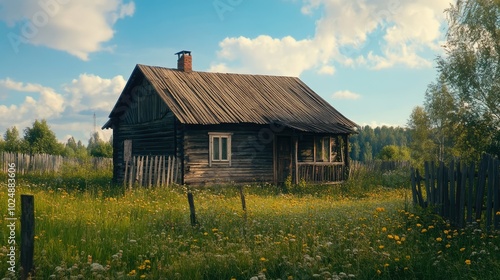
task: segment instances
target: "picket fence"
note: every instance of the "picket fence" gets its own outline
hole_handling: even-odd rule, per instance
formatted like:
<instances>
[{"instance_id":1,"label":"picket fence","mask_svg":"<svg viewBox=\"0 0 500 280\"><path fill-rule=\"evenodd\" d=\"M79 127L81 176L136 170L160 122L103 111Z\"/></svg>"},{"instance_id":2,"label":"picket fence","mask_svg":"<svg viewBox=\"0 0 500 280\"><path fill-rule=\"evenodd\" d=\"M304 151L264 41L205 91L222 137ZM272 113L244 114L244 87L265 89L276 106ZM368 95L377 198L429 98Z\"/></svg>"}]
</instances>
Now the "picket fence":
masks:
<instances>
[{"instance_id":1,"label":"picket fence","mask_svg":"<svg viewBox=\"0 0 500 280\"><path fill-rule=\"evenodd\" d=\"M499 159L493 156L484 154L478 167L473 163L468 164L452 161L447 167L442 161L436 166L434 162L426 162L424 166L425 174L421 176L418 169L411 169L411 175L412 195L413 203L424 207L432 207L436 213L448 220L453 224L461 228L468 224L475 222L484 224L488 230L495 229L500 229L500 163Z\"/></svg>"},{"instance_id":2,"label":"picket fence","mask_svg":"<svg viewBox=\"0 0 500 280\"><path fill-rule=\"evenodd\" d=\"M155 186L167 186L181 182L180 181L180 168L181 166L180 161L173 156L133 156L125 164L125 168L124 185L129 187L138 186L148 187Z\"/></svg>"},{"instance_id":3,"label":"picket fence","mask_svg":"<svg viewBox=\"0 0 500 280\"><path fill-rule=\"evenodd\" d=\"M7 173L9 163L15 163L16 167L16 172L20 174L30 174L35 173L42 174L60 172L63 166L77 166L82 164L85 160L69 157L64 157L59 155L39 154L32 154L34 155L19 153L12 153L2 152L0 155L0 163L2 172ZM94 170L111 169L113 164L112 159L110 158L99 158L95 157L89 159Z\"/></svg>"}]
</instances>

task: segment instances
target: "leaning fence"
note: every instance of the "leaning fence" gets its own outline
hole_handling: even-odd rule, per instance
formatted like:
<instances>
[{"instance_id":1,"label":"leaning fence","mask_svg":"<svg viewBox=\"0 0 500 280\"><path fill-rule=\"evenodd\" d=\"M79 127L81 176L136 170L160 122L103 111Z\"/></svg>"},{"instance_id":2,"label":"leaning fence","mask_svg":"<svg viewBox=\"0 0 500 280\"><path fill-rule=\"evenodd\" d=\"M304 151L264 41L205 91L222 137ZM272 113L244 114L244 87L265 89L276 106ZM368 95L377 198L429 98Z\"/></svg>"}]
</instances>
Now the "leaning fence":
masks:
<instances>
[{"instance_id":1,"label":"leaning fence","mask_svg":"<svg viewBox=\"0 0 500 280\"><path fill-rule=\"evenodd\" d=\"M491 228L500 229L500 163L499 159L493 156L484 154L478 167L473 163L467 164L453 161L447 165L442 162L436 165L434 162L426 162L424 166L425 173L421 175L418 169L411 169L412 194L413 202L423 207L432 207L436 213L448 220L453 224L461 228L470 223L475 222L484 224L489 231Z\"/></svg>"},{"instance_id":2,"label":"leaning fence","mask_svg":"<svg viewBox=\"0 0 500 280\"><path fill-rule=\"evenodd\" d=\"M181 162L173 156L132 156L125 164L125 168L124 185L131 188L135 185L147 187L156 186L166 186L180 182L180 174Z\"/></svg>"},{"instance_id":3,"label":"leaning fence","mask_svg":"<svg viewBox=\"0 0 500 280\"><path fill-rule=\"evenodd\" d=\"M21 174L42 174L58 172L62 170L63 166L78 166L83 164L86 160L70 157L66 157L58 155L40 154L32 154L34 155L19 153L14 153L2 152L0 155L0 166L3 173L7 173L8 164L13 163L16 165L17 172ZM106 158L95 157L87 159L94 170L110 169L111 170L113 163L111 158Z\"/></svg>"}]
</instances>

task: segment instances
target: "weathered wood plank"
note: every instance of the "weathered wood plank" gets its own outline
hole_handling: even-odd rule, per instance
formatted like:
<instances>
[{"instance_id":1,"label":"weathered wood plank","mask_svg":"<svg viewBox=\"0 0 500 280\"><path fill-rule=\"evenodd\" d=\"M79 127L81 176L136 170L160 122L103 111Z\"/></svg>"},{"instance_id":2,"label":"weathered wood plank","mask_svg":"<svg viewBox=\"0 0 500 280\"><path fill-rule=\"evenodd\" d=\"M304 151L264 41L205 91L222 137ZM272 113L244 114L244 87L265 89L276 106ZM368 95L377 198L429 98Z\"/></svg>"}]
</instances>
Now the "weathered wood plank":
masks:
<instances>
[{"instance_id":1,"label":"weathered wood plank","mask_svg":"<svg viewBox=\"0 0 500 280\"><path fill-rule=\"evenodd\" d=\"M487 187L486 208L486 228L488 231L491 230L492 226L492 219L493 199L493 192L495 181L495 179L493 175L494 171L494 166L495 166L493 157L489 156L488 158L487 183L488 181Z\"/></svg>"},{"instance_id":2,"label":"weathered wood plank","mask_svg":"<svg viewBox=\"0 0 500 280\"><path fill-rule=\"evenodd\" d=\"M470 168L469 166L468 178L467 195L468 193L467 204L467 215L466 220L468 224L472 223L472 215L474 199L474 184L475 170L475 166L474 162L472 162Z\"/></svg>"},{"instance_id":3,"label":"weathered wood plank","mask_svg":"<svg viewBox=\"0 0 500 280\"><path fill-rule=\"evenodd\" d=\"M460 180L459 189L458 187L459 192L457 196L459 200L459 205L457 217L458 221L458 226L463 229L465 220L465 202L466 190L466 186L468 171L467 167L465 163L462 163L459 167Z\"/></svg>"}]
</instances>

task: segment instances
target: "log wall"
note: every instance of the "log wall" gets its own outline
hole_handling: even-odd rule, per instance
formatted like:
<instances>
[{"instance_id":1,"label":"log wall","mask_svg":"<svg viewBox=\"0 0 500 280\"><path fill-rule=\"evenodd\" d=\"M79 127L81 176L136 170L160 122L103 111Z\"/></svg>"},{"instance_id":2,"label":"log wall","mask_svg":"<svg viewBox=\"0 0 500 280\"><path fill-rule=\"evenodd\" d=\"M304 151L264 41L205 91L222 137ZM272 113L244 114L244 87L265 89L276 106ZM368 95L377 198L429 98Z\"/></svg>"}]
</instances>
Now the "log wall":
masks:
<instances>
[{"instance_id":1,"label":"log wall","mask_svg":"<svg viewBox=\"0 0 500 280\"><path fill-rule=\"evenodd\" d=\"M186 126L184 134L184 183L198 185L203 185L232 183L273 182L274 178L273 163L273 140L268 138L266 126L262 126L246 124L244 125L193 126ZM231 149L231 165L214 163L209 167L209 132L233 133L231 137L232 146Z\"/></svg>"}]
</instances>

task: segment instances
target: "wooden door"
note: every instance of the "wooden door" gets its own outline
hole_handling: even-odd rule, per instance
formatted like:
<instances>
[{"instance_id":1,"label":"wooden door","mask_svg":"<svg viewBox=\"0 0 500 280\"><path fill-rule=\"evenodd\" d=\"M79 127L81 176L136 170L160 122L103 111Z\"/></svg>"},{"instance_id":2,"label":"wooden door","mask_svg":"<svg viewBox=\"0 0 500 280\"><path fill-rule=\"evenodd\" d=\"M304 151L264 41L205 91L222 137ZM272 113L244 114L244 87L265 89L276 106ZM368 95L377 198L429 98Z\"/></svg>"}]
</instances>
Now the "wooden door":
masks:
<instances>
[{"instance_id":1,"label":"wooden door","mask_svg":"<svg viewBox=\"0 0 500 280\"><path fill-rule=\"evenodd\" d=\"M291 136L276 136L276 147L275 145L276 153L275 161L276 163L276 177L277 183L284 183L287 177L291 175L292 167L292 151Z\"/></svg>"}]
</instances>

